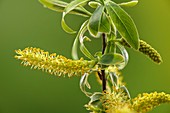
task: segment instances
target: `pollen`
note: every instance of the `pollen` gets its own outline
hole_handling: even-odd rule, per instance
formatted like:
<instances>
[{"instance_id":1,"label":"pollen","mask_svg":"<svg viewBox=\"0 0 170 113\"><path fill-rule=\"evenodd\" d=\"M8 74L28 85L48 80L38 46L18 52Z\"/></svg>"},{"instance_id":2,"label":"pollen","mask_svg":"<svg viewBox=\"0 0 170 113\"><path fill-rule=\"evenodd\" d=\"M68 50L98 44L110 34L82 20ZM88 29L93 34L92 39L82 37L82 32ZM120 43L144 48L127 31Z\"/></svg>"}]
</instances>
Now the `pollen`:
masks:
<instances>
[{"instance_id":1,"label":"pollen","mask_svg":"<svg viewBox=\"0 0 170 113\"><path fill-rule=\"evenodd\" d=\"M90 67L93 63L94 62L85 60L82 57L80 60L76 60L68 59L65 57L61 55L56 55L56 53L48 54L50 53L45 51L38 48L28 47L23 50L19 50L21 49L14 51L18 54L14 57L22 61L21 64L23 64L25 66L30 66L32 70L33 69L36 69L44 71L58 76L65 75L67 74L69 78L70 77L76 75L81 75L85 73L89 73L91 69Z\"/></svg>"},{"instance_id":2,"label":"pollen","mask_svg":"<svg viewBox=\"0 0 170 113\"><path fill-rule=\"evenodd\" d=\"M169 103L170 101L170 94L167 94L163 92L159 93L155 92L153 93L149 93L151 94L146 93L140 94L135 98L132 100L132 104L133 104L132 106L136 111L141 113L145 113L152 110L154 108L158 106L163 103Z\"/></svg>"},{"instance_id":3,"label":"pollen","mask_svg":"<svg viewBox=\"0 0 170 113\"><path fill-rule=\"evenodd\" d=\"M107 113L138 113L131 107L131 103L127 95L120 90L118 91L114 90L116 91L113 91L111 94L110 92L106 92L103 97L103 107L105 108L106 112Z\"/></svg>"}]
</instances>

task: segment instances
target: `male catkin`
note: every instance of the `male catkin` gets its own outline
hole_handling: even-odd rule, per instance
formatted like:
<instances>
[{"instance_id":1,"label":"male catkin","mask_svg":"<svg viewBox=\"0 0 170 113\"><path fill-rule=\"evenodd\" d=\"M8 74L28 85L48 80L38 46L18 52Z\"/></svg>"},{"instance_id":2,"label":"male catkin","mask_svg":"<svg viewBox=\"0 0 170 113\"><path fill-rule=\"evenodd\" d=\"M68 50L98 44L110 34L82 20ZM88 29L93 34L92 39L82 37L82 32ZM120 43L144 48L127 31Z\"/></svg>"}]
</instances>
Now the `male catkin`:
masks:
<instances>
[{"instance_id":1,"label":"male catkin","mask_svg":"<svg viewBox=\"0 0 170 113\"><path fill-rule=\"evenodd\" d=\"M23 61L21 63L25 66L31 66L31 68L36 69L37 69L48 72L48 73L53 74L58 76L68 74L69 78L70 77L74 75L88 73L90 69L90 65L92 64L92 61L89 61L85 60L82 58L79 60L75 60L67 59L66 57L59 55L55 56L57 55L55 53L51 54L50 54L47 52L38 48L29 47L22 50L16 50L17 55L14 57L16 58Z\"/></svg>"}]
</instances>

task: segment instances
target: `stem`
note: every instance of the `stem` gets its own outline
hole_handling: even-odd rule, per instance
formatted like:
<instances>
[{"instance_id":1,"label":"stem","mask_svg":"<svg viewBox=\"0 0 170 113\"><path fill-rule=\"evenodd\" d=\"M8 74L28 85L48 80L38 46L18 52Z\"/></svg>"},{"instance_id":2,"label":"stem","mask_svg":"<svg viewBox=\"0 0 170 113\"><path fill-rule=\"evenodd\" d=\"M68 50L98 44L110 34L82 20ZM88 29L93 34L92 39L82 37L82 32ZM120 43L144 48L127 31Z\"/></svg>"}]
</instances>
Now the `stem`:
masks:
<instances>
[{"instance_id":1,"label":"stem","mask_svg":"<svg viewBox=\"0 0 170 113\"><path fill-rule=\"evenodd\" d=\"M102 90L105 91L106 89L106 81L105 74L105 70L101 70L101 74L102 82ZM106 36L103 32L102 37L102 54L104 54L106 47Z\"/></svg>"},{"instance_id":2,"label":"stem","mask_svg":"<svg viewBox=\"0 0 170 113\"><path fill-rule=\"evenodd\" d=\"M101 80L102 80L102 76L100 72L97 72L100 79Z\"/></svg>"},{"instance_id":3,"label":"stem","mask_svg":"<svg viewBox=\"0 0 170 113\"><path fill-rule=\"evenodd\" d=\"M105 74L105 70L101 70L102 78L102 91L104 91L105 93L106 89L106 81Z\"/></svg>"},{"instance_id":4,"label":"stem","mask_svg":"<svg viewBox=\"0 0 170 113\"><path fill-rule=\"evenodd\" d=\"M103 32L102 37L102 54L104 54L106 47L106 36Z\"/></svg>"},{"instance_id":5,"label":"stem","mask_svg":"<svg viewBox=\"0 0 170 113\"><path fill-rule=\"evenodd\" d=\"M106 83L105 70L101 70L101 74L99 71L98 74L99 77L102 81L102 91L105 91L106 89ZM103 32L102 37L102 54L104 54L106 47L106 36Z\"/></svg>"}]
</instances>

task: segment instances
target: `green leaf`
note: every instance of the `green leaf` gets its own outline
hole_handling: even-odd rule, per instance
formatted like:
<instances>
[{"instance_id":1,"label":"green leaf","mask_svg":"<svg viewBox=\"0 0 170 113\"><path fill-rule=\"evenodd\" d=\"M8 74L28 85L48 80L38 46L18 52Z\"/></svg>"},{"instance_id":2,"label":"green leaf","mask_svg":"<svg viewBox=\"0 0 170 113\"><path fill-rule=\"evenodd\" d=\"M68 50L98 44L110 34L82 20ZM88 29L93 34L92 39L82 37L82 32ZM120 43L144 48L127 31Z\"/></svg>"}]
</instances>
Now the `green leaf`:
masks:
<instances>
[{"instance_id":1,"label":"green leaf","mask_svg":"<svg viewBox=\"0 0 170 113\"><path fill-rule=\"evenodd\" d=\"M133 48L137 50L139 47L139 37L137 29L135 25L135 24L132 19L120 6L115 3L110 1L110 2L107 3L106 6L107 11L110 16L112 22L116 27L119 32L123 37Z\"/></svg>"},{"instance_id":2,"label":"green leaf","mask_svg":"<svg viewBox=\"0 0 170 113\"><path fill-rule=\"evenodd\" d=\"M73 30L66 24L66 23L64 19L67 14L78 6L88 1L89 0L75 0L73 1L66 6L63 13L61 24L63 29L68 33L73 34L77 32Z\"/></svg>"},{"instance_id":3,"label":"green leaf","mask_svg":"<svg viewBox=\"0 0 170 113\"><path fill-rule=\"evenodd\" d=\"M74 60L78 60L79 59L77 50L78 46L78 44L79 40L77 39L80 39L76 37L73 44L72 49L72 57Z\"/></svg>"},{"instance_id":4,"label":"green leaf","mask_svg":"<svg viewBox=\"0 0 170 113\"><path fill-rule=\"evenodd\" d=\"M38 1L44 5L44 7L46 7L54 11L60 12L64 12L65 7L69 4L66 2L65 2L58 0L40 0ZM82 7L76 7L76 8L69 12L69 14L73 14L82 16L87 17L91 16L91 13Z\"/></svg>"},{"instance_id":5,"label":"green leaf","mask_svg":"<svg viewBox=\"0 0 170 113\"><path fill-rule=\"evenodd\" d=\"M67 6L64 10L65 14L69 13L71 11L77 7L78 6L87 2L88 1L90 0L75 0L73 1L67 5Z\"/></svg>"},{"instance_id":6,"label":"green leaf","mask_svg":"<svg viewBox=\"0 0 170 113\"><path fill-rule=\"evenodd\" d=\"M93 102L99 100L100 100L103 95L101 92L96 92L89 98L91 98L91 102Z\"/></svg>"},{"instance_id":7,"label":"green leaf","mask_svg":"<svg viewBox=\"0 0 170 113\"><path fill-rule=\"evenodd\" d=\"M111 25L108 18L104 12L102 15L102 16L100 24L99 32L108 33L108 35L111 31Z\"/></svg>"},{"instance_id":8,"label":"green leaf","mask_svg":"<svg viewBox=\"0 0 170 113\"><path fill-rule=\"evenodd\" d=\"M64 8L66 7L67 3L62 1L56 0L58 1L50 0L40 0L38 1L44 5L44 7L46 7L52 10L60 12L63 12Z\"/></svg>"},{"instance_id":9,"label":"green leaf","mask_svg":"<svg viewBox=\"0 0 170 113\"><path fill-rule=\"evenodd\" d=\"M124 61L124 57L123 59L122 55L115 53L116 54L112 53L106 53L108 54L104 54L99 61L99 64L106 65L114 65L120 63Z\"/></svg>"},{"instance_id":10,"label":"green leaf","mask_svg":"<svg viewBox=\"0 0 170 113\"><path fill-rule=\"evenodd\" d=\"M92 60L96 60L95 59L88 50L85 46L84 43L80 43L80 49L85 56Z\"/></svg>"},{"instance_id":11,"label":"green leaf","mask_svg":"<svg viewBox=\"0 0 170 113\"><path fill-rule=\"evenodd\" d=\"M82 25L82 26L79 32L80 32L79 38L80 44L80 49L83 54L88 58L92 60L96 60L95 59L85 46L84 43L85 36L83 36L84 34L87 30L87 27L88 21L89 20L85 21L84 25Z\"/></svg>"},{"instance_id":12,"label":"green leaf","mask_svg":"<svg viewBox=\"0 0 170 113\"><path fill-rule=\"evenodd\" d=\"M89 104L93 106L101 109L102 108L103 108L102 104L101 99L103 95L101 92L96 92L90 97L91 99L89 103Z\"/></svg>"},{"instance_id":13,"label":"green leaf","mask_svg":"<svg viewBox=\"0 0 170 113\"><path fill-rule=\"evenodd\" d=\"M88 83L88 79L89 75L90 74L86 73L81 77L80 82L80 88L83 93L87 96L89 97L92 96L92 93L86 91L86 86L89 90L90 88L90 84Z\"/></svg>"},{"instance_id":14,"label":"green leaf","mask_svg":"<svg viewBox=\"0 0 170 113\"><path fill-rule=\"evenodd\" d=\"M98 9L97 7L93 14L89 20L89 22L88 29L91 35L95 37L96 37L99 31L101 19L102 17L102 15L104 8L103 6L99 6Z\"/></svg>"},{"instance_id":15,"label":"green leaf","mask_svg":"<svg viewBox=\"0 0 170 113\"><path fill-rule=\"evenodd\" d=\"M126 85L125 87L124 85L119 88L122 89L123 92L127 95L130 100L131 98L130 93L129 92L127 88L126 89Z\"/></svg>"},{"instance_id":16,"label":"green leaf","mask_svg":"<svg viewBox=\"0 0 170 113\"><path fill-rule=\"evenodd\" d=\"M118 4L119 6L128 7L132 7L138 4L138 0L133 0L129 2L126 2Z\"/></svg>"},{"instance_id":17,"label":"green leaf","mask_svg":"<svg viewBox=\"0 0 170 113\"><path fill-rule=\"evenodd\" d=\"M76 60L80 59L78 58L78 54L77 49L78 48L79 38L81 35L84 35L82 34L84 29L87 25L88 21L85 21L81 26L79 31L74 41L72 48L72 58Z\"/></svg>"},{"instance_id":18,"label":"green leaf","mask_svg":"<svg viewBox=\"0 0 170 113\"><path fill-rule=\"evenodd\" d=\"M90 59L93 60L95 59L88 50L85 46L84 44L84 40L86 40L85 36L83 36L84 34L87 30L87 28L88 20L84 22L81 27L77 35L72 48L72 54L73 58L78 59L77 51L78 41L77 43L78 39L80 43L80 49L83 54Z\"/></svg>"},{"instance_id":19,"label":"green leaf","mask_svg":"<svg viewBox=\"0 0 170 113\"><path fill-rule=\"evenodd\" d=\"M61 24L64 31L70 34L75 34L77 32L73 30L66 24L66 23L64 19L65 15L64 12L62 17Z\"/></svg>"},{"instance_id":20,"label":"green leaf","mask_svg":"<svg viewBox=\"0 0 170 113\"><path fill-rule=\"evenodd\" d=\"M92 8L96 8L101 5L99 2L93 1L91 1L87 4Z\"/></svg>"},{"instance_id":21,"label":"green leaf","mask_svg":"<svg viewBox=\"0 0 170 113\"><path fill-rule=\"evenodd\" d=\"M107 42L106 46L105 53L107 53L114 52L112 53L116 52L116 46L114 41L112 40L111 40Z\"/></svg>"},{"instance_id":22,"label":"green leaf","mask_svg":"<svg viewBox=\"0 0 170 113\"><path fill-rule=\"evenodd\" d=\"M119 49L121 53L124 58L124 62L120 63L116 65L119 70L122 70L127 64L129 60L129 56L127 50L123 47L125 46L120 45L122 44L117 43L116 44Z\"/></svg>"}]
</instances>

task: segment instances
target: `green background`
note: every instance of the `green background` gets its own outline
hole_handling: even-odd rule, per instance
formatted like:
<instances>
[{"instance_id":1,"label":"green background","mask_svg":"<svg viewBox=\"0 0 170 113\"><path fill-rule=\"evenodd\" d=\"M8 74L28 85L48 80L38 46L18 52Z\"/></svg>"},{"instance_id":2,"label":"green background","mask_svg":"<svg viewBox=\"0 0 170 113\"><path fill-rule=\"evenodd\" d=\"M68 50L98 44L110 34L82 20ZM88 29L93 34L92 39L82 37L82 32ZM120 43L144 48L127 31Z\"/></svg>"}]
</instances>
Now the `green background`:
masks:
<instances>
[{"instance_id":1,"label":"green background","mask_svg":"<svg viewBox=\"0 0 170 113\"><path fill-rule=\"evenodd\" d=\"M66 34L62 29L60 24L61 18L61 14L44 8L37 0L0 0L0 113L88 113L83 106L90 100L79 90L79 77L66 78L53 76L36 70L32 70L28 67L21 66L19 61L13 58L15 54L14 50L19 49L23 49L26 47L39 47L50 52L56 52L57 54L61 54L71 59L71 48L75 35ZM134 97L141 92L164 91L170 94L170 42L170 0L140 0L138 6L131 8L126 8L127 12L132 16L139 30L140 38L145 40L161 53L164 62L160 65L156 65L143 55L130 49L128 49L130 56L130 61L126 68L122 72L125 81L132 97ZM80 25L85 19L81 17L71 15L66 17L67 23L75 29L79 29ZM94 39L92 43L88 43L88 47L93 53L96 51L101 49L101 43L99 39ZM170 104L164 104L149 113L170 113ZM90 80L91 83L97 82L93 76ZM93 89L97 88L97 83Z\"/></svg>"}]
</instances>

